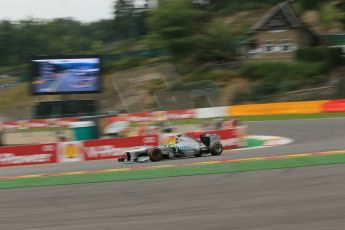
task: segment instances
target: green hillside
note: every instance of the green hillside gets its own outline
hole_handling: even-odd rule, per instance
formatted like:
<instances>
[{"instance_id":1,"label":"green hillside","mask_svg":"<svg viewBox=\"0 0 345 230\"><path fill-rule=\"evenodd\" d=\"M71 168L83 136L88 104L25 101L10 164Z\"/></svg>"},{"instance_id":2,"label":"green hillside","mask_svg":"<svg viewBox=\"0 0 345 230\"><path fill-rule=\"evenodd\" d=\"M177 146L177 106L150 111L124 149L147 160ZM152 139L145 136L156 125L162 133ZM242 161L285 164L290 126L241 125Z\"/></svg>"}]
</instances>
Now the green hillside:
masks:
<instances>
[{"instance_id":1,"label":"green hillside","mask_svg":"<svg viewBox=\"0 0 345 230\"><path fill-rule=\"evenodd\" d=\"M248 37L247 31L276 4L283 1L273 0L254 0L242 1L214 0L207 4L193 4L188 0L161 0L159 6L151 9L143 10L121 1L115 6L119 16L111 20L104 20L86 24L70 19L59 19L48 21L42 21L31 19L18 22L0 21L0 73L12 77L0 79L0 85L7 83L15 78L21 83L0 89L0 117L17 119L31 117L34 101L63 99L67 97L34 97L29 95L28 85L29 68L25 63L33 56L40 55L97 54L106 55L127 52L158 48L166 49L166 55L154 58L136 57L114 59L105 63L104 82L104 92L97 96L72 96L72 98L93 98L98 99L102 112L124 108L112 84L113 75L118 71L154 63L167 62L175 66L184 83L191 83L206 80L214 81L221 90L226 103L234 104L265 101L270 95L282 95L288 92L327 85L330 80L330 74L333 69L344 64L334 59L324 44L307 50L298 51L295 62L271 63L242 63L238 67L236 63L241 62L239 47ZM291 5L299 18L316 34L343 34L345 29L345 1L341 0L322 1L318 0L297 0ZM162 84L151 83L143 84L143 89L147 95L164 88ZM340 45L343 41L337 38Z\"/></svg>"}]
</instances>

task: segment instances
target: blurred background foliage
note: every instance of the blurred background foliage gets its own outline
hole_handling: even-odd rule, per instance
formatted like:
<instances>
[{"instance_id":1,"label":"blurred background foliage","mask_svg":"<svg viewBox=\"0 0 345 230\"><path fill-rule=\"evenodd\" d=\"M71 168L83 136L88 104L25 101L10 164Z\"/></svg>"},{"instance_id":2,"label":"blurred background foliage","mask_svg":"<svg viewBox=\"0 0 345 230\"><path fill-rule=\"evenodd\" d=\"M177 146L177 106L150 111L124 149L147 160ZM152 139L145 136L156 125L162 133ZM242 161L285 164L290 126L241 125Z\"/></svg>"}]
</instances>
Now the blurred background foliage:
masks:
<instances>
[{"instance_id":1,"label":"blurred background foliage","mask_svg":"<svg viewBox=\"0 0 345 230\"><path fill-rule=\"evenodd\" d=\"M165 61L173 63L186 82L194 82L202 80L214 80L225 92L229 91L229 103L243 103L247 101L253 101L266 95L277 94L290 91L323 85L329 81L328 76L332 69L344 65L344 61L340 57L339 49L328 49L327 45L297 50L295 62L254 62L242 63L238 51L239 43L247 38L246 31L275 4L282 0L210 0L208 4L198 4L190 0L159 0L159 7L147 8L140 8L135 5L133 0L116 0L113 9L114 14L113 19L102 20L89 23L83 23L70 18L63 18L46 21L31 19L16 21L0 21L0 73L11 73L11 76L18 76L27 81L29 73L28 61L34 56L41 55L97 54L104 55L119 54L159 48L165 51L160 55L153 57L121 55L124 58L109 59L104 64L105 74L133 67ZM319 17L318 25L322 30L326 34L335 28L344 31L345 27L345 9L334 6L341 0L296 0L294 6L301 17L307 12L316 12ZM233 90L231 84L240 86L238 90Z\"/></svg>"},{"instance_id":2,"label":"blurred background foliage","mask_svg":"<svg viewBox=\"0 0 345 230\"><path fill-rule=\"evenodd\" d=\"M1 68L25 64L32 56L41 55L78 54L93 53L106 54L145 48L167 48L172 56L178 61L182 59L191 59L197 63L202 62L237 59L236 48L239 41L243 39L245 32L251 24L243 26L241 33L235 32L231 29L237 25L228 25L223 14L229 17L234 16L249 9L257 10L262 9L268 9L281 0L248 0L244 1L238 0L211 0L208 5L199 5L190 0L160 0L159 6L151 9L137 8L132 0L119 0L114 2L114 19L96 21L91 23L82 23L71 18L63 18L46 21L31 19L16 21L0 21L0 58ZM320 13L321 24L327 29L336 23L344 28L345 15L343 9L336 8L331 1L309 0L298 0L295 4L304 11L317 9ZM247 19L245 17L240 19L244 25Z\"/></svg>"}]
</instances>

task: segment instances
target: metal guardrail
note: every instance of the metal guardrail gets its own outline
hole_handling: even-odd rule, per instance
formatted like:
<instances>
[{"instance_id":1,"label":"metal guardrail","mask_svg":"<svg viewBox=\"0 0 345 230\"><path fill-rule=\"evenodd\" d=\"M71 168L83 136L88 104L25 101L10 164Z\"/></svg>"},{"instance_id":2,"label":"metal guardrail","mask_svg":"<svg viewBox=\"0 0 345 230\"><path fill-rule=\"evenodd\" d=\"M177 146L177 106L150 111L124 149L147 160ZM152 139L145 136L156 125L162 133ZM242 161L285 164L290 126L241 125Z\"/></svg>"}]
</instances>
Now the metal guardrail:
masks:
<instances>
[{"instance_id":1,"label":"metal guardrail","mask_svg":"<svg viewBox=\"0 0 345 230\"><path fill-rule=\"evenodd\" d=\"M124 52L120 53L103 55L102 58L103 60L110 61L115 61L123 58L134 57L146 58L151 57L157 57L162 56L167 54L167 50L162 48L156 48L158 49L143 50L128 52Z\"/></svg>"},{"instance_id":2,"label":"metal guardrail","mask_svg":"<svg viewBox=\"0 0 345 230\"><path fill-rule=\"evenodd\" d=\"M295 94L309 92L317 91L322 90L335 88L332 86L322 86L324 87L319 87L308 89L299 90L287 92L281 95L286 95Z\"/></svg>"}]
</instances>

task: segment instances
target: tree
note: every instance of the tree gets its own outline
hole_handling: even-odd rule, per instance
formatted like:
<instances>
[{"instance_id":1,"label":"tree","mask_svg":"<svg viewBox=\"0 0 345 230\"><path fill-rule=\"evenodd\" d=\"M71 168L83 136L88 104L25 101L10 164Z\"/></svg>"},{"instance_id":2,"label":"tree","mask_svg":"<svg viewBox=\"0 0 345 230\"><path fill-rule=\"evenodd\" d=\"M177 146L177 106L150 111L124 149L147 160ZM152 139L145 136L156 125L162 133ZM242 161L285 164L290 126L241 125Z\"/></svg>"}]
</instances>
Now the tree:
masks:
<instances>
[{"instance_id":1,"label":"tree","mask_svg":"<svg viewBox=\"0 0 345 230\"><path fill-rule=\"evenodd\" d=\"M188 58L197 62L214 61L229 61L234 59L236 47L236 38L231 32L230 26L224 24L223 20L212 20L207 11L201 10L198 6L193 4L191 0L176 0L172 1L164 0L166 1L161 1L159 7L149 12L148 25L149 23L149 33L147 37L151 38L163 46L167 47L172 55L180 59L183 58Z\"/></svg>"},{"instance_id":2,"label":"tree","mask_svg":"<svg viewBox=\"0 0 345 230\"><path fill-rule=\"evenodd\" d=\"M0 62L2 67L9 66L20 66L27 63L33 56L42 55L66 55L75 54L98 53L105 52L106 45L113 41L114 37L113 30L113 26L110 26L109 20L104 20L88 24L83 24L78 21L68 18L58 19L47 21L31 19L26 19L18 22L0 21Z\"/></svg>"},{"instance_id":3,"label":"tree","mask_svg":"<svg viewBox=\"0 0 345 230\"><path fill-rule=\"evenodd\" d=\"M0 57L0 63L1 61L2 65L5 65L14 64L11 62L15 62L15 60L18 57L10 54L13 54L15 50L16 37L15 36L15 27L11 22L7 21L2 21L0 24L0 48L1 52Z\"/></svg>"},{"instance_id":4,"label":"tree","mask_svg":"<svg viewBox=\"0 0 345 230\"><path fill-rule=\"evenodd\" d=\"M81 27L82 31L81 32L85 38L86 37L90 38L93 40L100 41L103 43L111 43L115 41L116 39L116 32L114 28L114 20L112 19L108 19L106 20L102 20L94 22L91 23L86 26Z\"/></svg>"},{"instance_id":5,"label":"tree","mask_svg":"<svg viewBox=\"0 0 345 230\"><path fill-rule=\"evenodd\" d=\"M228 61L233 60L236 55L237 39L231 31L230 26L223 23L222 20L214 20L208 24L206 33L207 43L203 44L200 49L203 53L199 53L199 58L208 61Z\"/></svg>"},{"instance_id":6,"label":"tree","mask_svg":"<svg viewBox=\"0 0 345 230\"><path fill-rule=\"evenodd\" d=\"M120 38L126 39L134 37L135 29L134 20L135 18L134 13L135 15L135 10L133 0L117 0L114 7L115 25L115 27L116 35Z\"/></svg>"},{"instance_id":7,"label":"tree","mask_svg":"<svg viewBox=\"0 0 345 230\"><path fill-rule=\"evenodd\" d=\"M323 25L323 26L326 30L330 30L334 25L339 24L345 19L345 13L340 9L336 8L333 4L329 3L324 3L326 4L323 4L320 11L321 11L321 21Z\"/></svg>"},{"instance_id":8,"label":"tree","mask_svg":"<svg viewBox=\"0 0 345 230\"><path fill-rule=\"evenodd\" d=\"M303 0L299 1L299 2L301 6L302 10L308 10L318 8L319 2L318 0Z\"/></svg>"},{"instance_id":9,"label":"tree","mask_svg":"<svg viewBox=\"0 0 345 230\"><path fill-rule=\"evenodd\" d=\"M161 1L158 7L150 11L148 20L149 36L156 39L168 48L171 53L176 56L183 56L192 52L195 51L199 44L197 43L204 28L202 21L202 17L204 16L204 12L194 8L192 2L188 0L175 0L173 1Z\"/></svg>"}]
</instances>

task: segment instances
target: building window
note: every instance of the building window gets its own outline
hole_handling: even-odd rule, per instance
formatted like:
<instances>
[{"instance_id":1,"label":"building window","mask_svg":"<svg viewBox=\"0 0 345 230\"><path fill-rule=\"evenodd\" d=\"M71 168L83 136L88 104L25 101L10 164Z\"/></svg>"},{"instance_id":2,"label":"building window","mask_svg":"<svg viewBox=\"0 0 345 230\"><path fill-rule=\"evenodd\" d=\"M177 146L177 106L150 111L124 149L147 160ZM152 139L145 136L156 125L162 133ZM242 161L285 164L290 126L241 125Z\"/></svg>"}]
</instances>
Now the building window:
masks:
<instances>
[{"instance_id":1,"label":"building window","mask_svg":"<svg viewBox=\"0 0 345 230\"><path fill-rule=\"evenodd\" d=\"M268 31L271 33L278 33L285 32L288 30L286 29L272 29Z\"/></svg>"},{"instance_id":2,"label":"building window","mask_svg":"<svg viewBox=\"0 0 345 230\"><path fill-rule=\"evenodd\" d=\"M284 39L286 40L282 40L280 44L280 51L283 52L292 52L296 50L297 50L297 48L296 44L291 41L292 40Z\"/></svg>"},{"instance_id":3,"label":"building window","mask_svg":"<svg viewBox=\"0 0 345 230\"><path fill-rule=\"evenodd\" d=\"M273 52L274 52L274 43L271 41L266 41L263 47L264 52L268 53Z\"/></svg>"}]
</instances>

